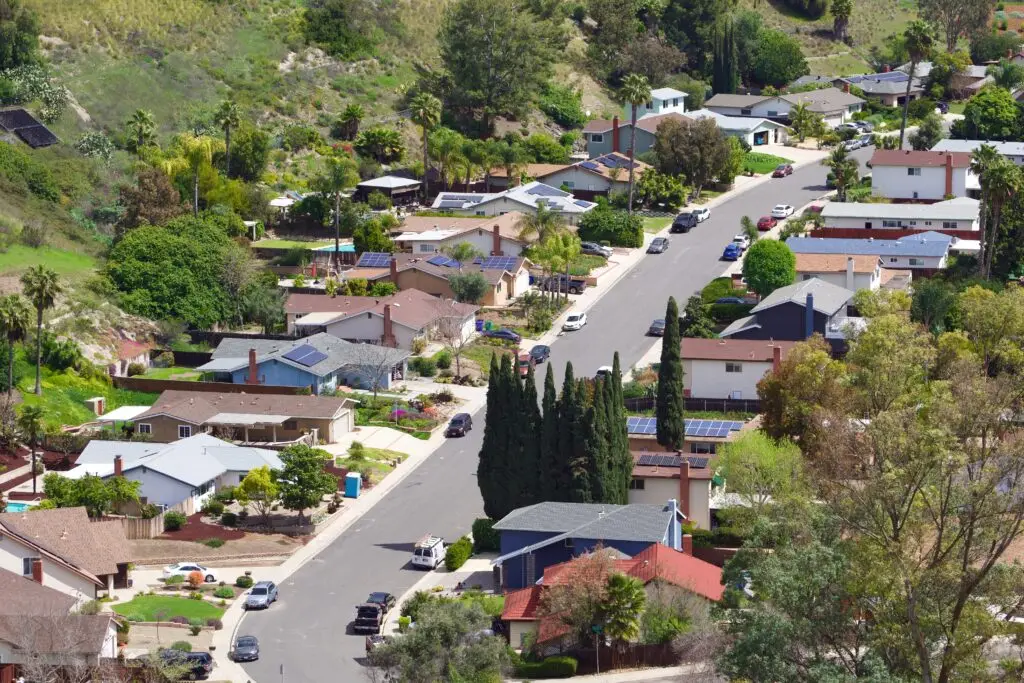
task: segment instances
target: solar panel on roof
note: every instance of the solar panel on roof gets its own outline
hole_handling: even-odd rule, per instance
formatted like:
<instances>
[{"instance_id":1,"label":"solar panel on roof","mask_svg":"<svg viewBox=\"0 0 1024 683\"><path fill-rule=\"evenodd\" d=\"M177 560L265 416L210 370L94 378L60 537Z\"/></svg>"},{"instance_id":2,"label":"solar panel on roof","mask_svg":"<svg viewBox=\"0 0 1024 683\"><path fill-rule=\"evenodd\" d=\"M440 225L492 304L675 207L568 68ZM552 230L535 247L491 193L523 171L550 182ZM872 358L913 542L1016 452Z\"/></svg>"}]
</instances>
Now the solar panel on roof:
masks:
<instances>
[{"instance_id":1,"label":"solar panel on roof","mask_svg":"<svg viewBox=\"0 0 1024 683\"><path fill-rule=\"evenodd\" d=\"M595 171L599 171L599 165L592 161L583 161L580 165L584 168Z\"/></svg>"},{"instance_id":2,"label":"solar panel on roof","mask_svg":"<svg viewBox=\"0 0 1024 683\"><path fill-rule=\"evenodd\" d=\"M386 252L364 252L357 263L357 267L372 268L383 268L389 265L391 258L391 254Z\"/></svg>"},{"instance_id":3,"label":"solar panel on roof","mask_svg":"<svg viewBox=\"0 0 1024 683\"><path fill-rule=\"evenodd\" d=\"M700 457L696 457L688 456L687 459L689 463L691 468L702 469L706 468L708 466L709 458Z\"/></svg>"},{"instance_id":4,"label":"solar panel on roof","mask_svg":"<svg viewBox=\"0 0 1024 683\"><path fill-rule=\"evenodd\" d=\"M303 344L289 351L283 355L283 358L296 362L306 355L317 350L309 344Z\"/></svg>"},{"instance_id":5,"label":"solar panel on roof","mask_svg":"<svg viewBox=\"0 0 1024 683\"><path fill-rule=\"evenodd\" d=\"M591 202L590 202L583 200L574 200L574 204L583 208L587 208L587 207L591 206Z\"/></svg>"},{"instance_id":6,"label":"solar panel on roof","mask_svg":"<svg viewBox=\"0 0 1024 683\"><path fill-rule=\"evenodd\" d=\"M41 125L16 129L15 134L20 138L28 145L34 149L48 146L58 143L58 138L49 129Z\"/></svg>"},{"instance_id":7,"label":"solar panel on roof","mask_svg":"<svg viewBox=\"0 0 1024 683\"><path fill-rule=\"evenodd\" d=\"M648 417L627 417L627 432L633 434L656 434L656 419Z\"/></svg>"},{"instance_id":8,"label":"solar panel on roof","mask_svg":"<svg viewBox=\"0 0 1024 683\"><path fill-rule=\"evenodd\" d=\"M443 200L438 204L438 208L444 209L447 208L462 208L466 202L459 200Z\"/></svg>"},{"instance_id":9,"label":"solar panel on roof","mask_svg":"<svg viewBox=\"0 0 1024 683\"><path fill-rule=\"evenodd\" d=\"M556 188L542 184L539 184L527 190L528 194L537 196L552 197L558 197L564 195L564 192Z\"/></svg>"},{"instance_id":10,"label":"solar panel on roof","mask_svg":"<svg viewBox=\"0 0 1024 683\"><path fill-rule=\"evenodd\" d=\"M515 265L517 261L517 257L505 256L492 256L484 259L480 264L482 269L487 270L511 270Z\"/></svg>"}]
</instances>

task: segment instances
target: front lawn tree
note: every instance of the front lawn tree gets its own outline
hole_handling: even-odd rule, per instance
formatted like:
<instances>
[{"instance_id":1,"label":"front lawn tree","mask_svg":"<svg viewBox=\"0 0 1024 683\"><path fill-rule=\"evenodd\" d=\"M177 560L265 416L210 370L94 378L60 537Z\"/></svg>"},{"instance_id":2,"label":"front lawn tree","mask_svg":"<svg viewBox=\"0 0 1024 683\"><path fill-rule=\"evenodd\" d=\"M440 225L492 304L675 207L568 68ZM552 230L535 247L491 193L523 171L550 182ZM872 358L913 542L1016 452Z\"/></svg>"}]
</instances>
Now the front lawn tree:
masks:
<instances>
[{"instance_id":1,"label":"front lawn tree","mask_svg":"<svg viewBox=\"0 0 1024 683\"><path fill-rule=\"evenodd\" d=\"M323 450L301 444L287 447L279 454L283 467L275 476L279 490L280 499L285 508L299 512L298 522L301 526L304 511L319 504L324 496L337 492L337 478L324 471L324 465L330 461L331 455Z\"/></svg>"},{"instance_id":2,"label":"front lawn tree","mask_svg":"<svg viewBox=\"0 0 1024 683\"><path fill-rule=\"evenodd\" d=\"M457 301L461 303L465 303L478 304L483 298L489 288L489 284L482 274L475 272L454 274L449 276L449 285Z\"/></svg>"},{"instance_id":3,"label":"front lawn tree","mask_svg":"<svg viewBox=\"0 0 1024 683\"><path fill-rule=\"evenodd\" d=\"M829 169L833 178L833 184L836 188L838 201L845 202L848 189L857 183L859 174L859 163L855 158L851 157L846 147L839 144L826 158L822 160L821 164Z\"/></svg>"},{"instance_id":4,"label":"front lawn tree","mask_svg":"<svg viewBox=\"0 0 1024 683\"><path fill-rule=\"evenodd\" d=\"M263 466L249 471L235 490L236 500L243 508L251 505L260 517L265 527L270 527L270 512L279 494L279 487L269 466Z\"/></svg>"},{"instance_id":5,"label":"front lawn tree","mask_svg":"<svg viewBox=\"0 0 1024 683\"><path fill-rule=\"evenodd\" d=\"M676 450L682 447L685 433L684 422L685 399L683 385L683 370L681 358L679 315L678 307L674 297L669 297L665 317L665 326L658 377L656 412L657 442L668 449Z\"/></svg>"},{"instance_id":6,"label":"front lawn tree","mask_svg":"<svg viewBox=\"0 0 1024 683\"><path fill-rule=\"evenodd\" d=\"M24 439L28 441L31 457L32 479L32 493L37 494L38 459L37 448L44 433L44 426L43 422L44 414L42 408L37 405L24 405L17 417L17 425Z\"/></svg>"},{"instance_id":7,"label":"front lawn tree","mask_svg":"<svg viewBox=\"0 0 1024 683\"><path fill-rule=\"evenodd\" d=\"M932 149L945 135L942 119L936 112L932 111L927 114L920 124L917 130L912 133L909 137L909 141L912 148L919 151Z\"/></svg>"},{"instance_id":8,"label":"front lawn tree","mask_svg":"<svg viewBox=\"0 0 1024 683\"><path fill-rule=\"evenodd\" d=\"M63 291L63 287L56 272L42 264L30 268L22 275L20 280L25 297L31 302L36 312L36 372L34 393L41 396L42 332L44 312L54 306L57 298Z\"/></svg>"},{"instance_id":9,"label":"front lawn tree","mask_svg":"<svg viewBox=\"0 0 1024 683\"><path fill-rule=\"evenodd\" d=\"M802 476L802 458L799 448L789 440L773 440L760 430L752 430L744 433L734 441L724 445L719 465L731 491L739 495L743 501L756 515L769 503L780 500L797 489Z\"/></svg>"},{"instance_id":10,"label":"front lawn tree","mask_svg":"<svg viewBox=\"0 0 1024 683\"><path fill-rule=\"evenodd\" d=\"M777 289L793 283L796 275L794 254L784 242L770 239L764 239L752 244L745 255L742 272L750 287L754 291L762 298L767 296Z\"/></svg>"},{"instance_id":11,"label":"front lawn tree","mask_svg":"<svg viewBox=\"0 0 1024 683\"><path fill-rule=\"evenodd\" d=\"M610 575L607 582L606 597L601 609L604 620L604 632L616 645L621 647L637 639L640 634L640 619L646 607L646 594L643 582L635 577L617 572Z\"/></svg>"},{"instance_id":12,"label":"front lawn tree","mask_svg":"<svg viewBox=\"0 0 1024 683\"><path fill-rule=\"evenodd\" d=\"M636 136L637 112L638 107L648 102L651 96L651 89L647 78L639 74L630 74L624 77L621 92L621 98L630 105L631 116L630 145L628 152L630 163L628 179L628 205L627 210L630 216L633 211L635 143Z\"/></svg>"},{"instance_id":13,"label":"front lawn tree","mask_svg":"<svg viewBox=\"0 0 1024 683\"><path fill-rule=\"evenodd\" d=\"M659 172L671 175L683 175L687 184L692 187L695 196L699 197L701 189L720 176L731 160L732 150L727 137L718 127L713 118L702 118L696 121L684 122L670 118L658 126L654 147Z\"/></svg>"}]
</instances>

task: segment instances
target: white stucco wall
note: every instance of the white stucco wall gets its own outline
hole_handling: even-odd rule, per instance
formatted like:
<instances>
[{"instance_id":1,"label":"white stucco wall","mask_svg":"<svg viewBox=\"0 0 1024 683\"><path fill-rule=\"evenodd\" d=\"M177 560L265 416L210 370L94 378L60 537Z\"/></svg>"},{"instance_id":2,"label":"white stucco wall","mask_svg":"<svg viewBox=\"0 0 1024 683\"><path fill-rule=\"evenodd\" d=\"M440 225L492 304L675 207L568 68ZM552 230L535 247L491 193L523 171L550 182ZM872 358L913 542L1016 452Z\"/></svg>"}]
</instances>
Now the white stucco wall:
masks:
<instances>
[{"instance_id":1,"label":"white stucco wall","mask_svg":"<svg viewBox=\"0 0 1024 683\"><path fill-rule=\"evenodd\" d=\"M512 648L517 649L522 648L526 636L537 631L538 625L538 621L509 621L509 643Z\"/></svg>"},{"instance_id":2,"label":"white stucco wall","mask_svg":"<svg viewBox=\"0 0 1024 683\"><path fill-rule=\"evenodd\" d=\"M862 289L877 290L880 286L880 267L872 273L854 273L852 283L848 282L847 273L802 271L797 271L797 281L808 280L812 278L818 278L835 285L855 291Z\"/></svg>"},{"instance_id":3,"label":"white stucco wall","mask_svg":"<svg viewBox=\"0 0 1024 683\"><path fill-rule=\"evenodd\" d=\"M945 268L947 264L947 259L945 256L939 257L915 257L913 263L910 257L900 256L882 256L882 267L892 269L914 269L918 268L929 269Z\"/></svg>"},{"instance_id":4,"label":"white stucco wall","mask_svg":"<svg viewBox=\"0 0 1024 683\"><path fill-rule=\"evenodd\" d=\"M202 495L192 496L193 487L185 483L149 469L139 467L124 472L125 479L141 482L140 496L146 498L148 503L163 505L170 507L176 505L189 498L193 498L195 510L199 510L206 499L213 495L216 486L211 486L209 491Z\"/></svg>"},{"instance_id":5,"label":"white stucco wall","mask_svg":"<svg viewBox=\"0 0 1024 683\"><path fill-rule=\"evenodd\" d=\"M628 491L628 504L652 504L663 505L670 499L680 500L679 490L680 480L676 478L644 478L644 490L632 489ZM691 479L689 487L690 512L689 519L695 522L701 528L710 529L710 481Z\"/></svg>"},{"instance_id":6,"label":"white stucco wall","mask_svg":"<svg viewBox=\"0 0 1024 683\"><path fill-rule=\"evenodd\" d=\"M793 105L787 101L780 98L773 98L754 105L748 109L737 107L711 106L705 105L706 108L721 114L731 116L742 116L766 118L783 118L788 116ZM852 113L849 109L841 112L830 113L822 118L829 127L835 127L849 119ZM855 105L852 111L858 111L861 105Z\"/></svg>"},{"instance_id":7,"label":"white stucco wall","mask_svg":"<svg viewBox=\"0 0 1024 683\"><path fill-rule=\"evenodd\" d=\"M452 211L455 215L476 216L497 216L516 211L529 214L536 213L536 207L526 205L503 196L477 205L466 210L453 209ZM565 214L557 211L554 213L559 213L568 224L575 225L581 214Z\"/></svg>"},{"instance_id":8,"label":"white stucco wall","mask_svg":"<svg viewBox=\"0 0 1024 683\"><path fill-rule=\"evenodd\" d=\"M870 229L879 230L917 230L924 231L953 229L958 230L979 230L978 220L948 220L919 218L921 219L899 219L899 226L893 226L885 225L882 218L876 217L861 218L845 217L826 217L824 221L824 228L849 229L867 229L870 223ZM871 206L869 203L863 206ZM883 219L889 221L893 219ZM871 236L866 234L865 237Z\"/></svg>"},{"instance_id":9,"label":"white stucco wall","mask_svg":"<svg viewBox=\"0 0 1024 683\"><path fill-rule=\"evenodd\" d=\"M618 182L576 167L570 167L542 178L544 183L559 188L564 184L568 184L570 190L579 190L599 192L619 191L628 188L628 170L624 168Z\"/></svg>"},{"instance_id":10,"label":"white stucco wall","mask_svg":"<svg viewBox=\"0 0 1024 683\"><path fill-rule=\"evenodd\" d=\"M876 196L897 199L941 200L945 198L946 190L946 167L922 167L919 175L909 175L910 166L877 166L872 169L872 194ZM966 187L967 181L967 168L952 168L952 194L956 197L968 196Z\"/></svg>"},{"instance_id":11,"label":"white stucco wall","mask_svg":"<svg viewBox=\"0 0 1024 683\"><path fill-rule=\"evenodd\" d=\"M43 557L43 585L70 596L81 602L96 598L98 587L92 582L47 558ZM19 576L23 576L23 558L40 558L40 552L10 537L2 536L0 540L0 568L13 573Z\"/></svg>"},{"instance_id":12,"label":"white stucco wall","mask_svg":"<svg viewBox=\"0 0 1024 683\"><path fill-rule=\"evenodd\" d=\"M739 399L757 399L757 383L772 366L772 362L760 362L746 361L740 362L742 372L726 373L726 361L683 359L684 377L684 389L690 391L690 395L695 398L712 398L723 399L730 398L733 392L740 392Z\"/></svg>"},{"instance_id":13,"label":"white stucco wall","mask_svg":"<svg viewBox=\"0 0 1024 683\"><path fill-rule=\"evenodd\" d=\"M383 333L383 318L375 315L371 312L365 312L332 323L325 327L326 332L338 338L349 340L361 340L379 342Z\"/></svg>"}]
</instances>

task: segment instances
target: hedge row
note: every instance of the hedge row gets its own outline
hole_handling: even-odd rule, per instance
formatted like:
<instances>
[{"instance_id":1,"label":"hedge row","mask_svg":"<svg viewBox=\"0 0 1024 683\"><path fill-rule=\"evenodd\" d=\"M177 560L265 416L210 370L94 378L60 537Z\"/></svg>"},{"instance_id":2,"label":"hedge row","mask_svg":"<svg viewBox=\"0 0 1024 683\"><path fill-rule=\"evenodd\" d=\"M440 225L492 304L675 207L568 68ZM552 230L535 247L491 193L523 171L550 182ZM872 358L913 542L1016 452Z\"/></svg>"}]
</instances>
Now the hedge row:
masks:
<instances>
[{"instance_id":1,"label":"hedge row","mask_svg":"<svg viewBox=\"0 0 1024 683\"><path fill-rule=\"evenodd\" d=\"M477 518L472 525L472 533L474 545L475 552L500 552L500 536L493 528L495 521L488 518Z\"/></svg>"},{"instance_id":2,"label":"hedge row","mask_svg":"<svg viewBox=\"0 0 1024 683\"><path fill-rule=\"evenodd\" d=\"M523 662L516 668L516 675L521 678L528 679L568 678L575 675L577 667L577 660L567 656L551 656L540 662Z\"/></svg>"},{"instance_id":3,"label":"hedge row","mask_svg":"<svg viewBox=\"0 0 1024 683\"><path fill-rule=\"evenodd\" d=\"M472 554L473 550L473 544L468 536L464 536L447 548L445 558L445 566L448 571L454 571L460 568L469 558Z\"/></svg>"}]
</instances>

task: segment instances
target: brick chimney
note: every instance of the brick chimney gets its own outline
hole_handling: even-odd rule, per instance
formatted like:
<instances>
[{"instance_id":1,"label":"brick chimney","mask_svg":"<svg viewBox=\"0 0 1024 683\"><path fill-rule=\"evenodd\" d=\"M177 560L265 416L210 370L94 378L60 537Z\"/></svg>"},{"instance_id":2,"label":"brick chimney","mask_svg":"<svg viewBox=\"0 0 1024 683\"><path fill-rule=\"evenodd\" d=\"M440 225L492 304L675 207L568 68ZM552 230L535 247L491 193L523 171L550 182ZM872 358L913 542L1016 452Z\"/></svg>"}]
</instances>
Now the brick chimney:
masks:
<instances>
[{"instance_id":1,"label":"brick chimney","mask_svg":"<svg viewBox=\"0 0 1024 683\"><path fill-rule=\"evenodd\" d=\"M848 256L846 266L846 288L852 291L856 290L855 289L854 285L855 281L855 268L854 259L852 256Z\"/></svg>"},{"instance_id":2,"label":"brick chimney","mask_svg":"<svg viewBox=\"0 0 1024 683\"><path fill-rule=\"evenodd\" d=\"M808 293L806 297L805 310L805 339L809 339L814 333L814 318L813 293Z\"/></svg>"},{"instance_id":3,"label":"brick chimney","mask_svg":"<svg viewBox=\"0 0 1024 683\"><path fill-rule=\"evenodd\" d=\"M687 519L690 520L690 495L689 491L690 475L689 477L690 464L688 458L684 455L680 455L680 482L679 486L680 504L679 503L680 510Z\"/></svg>"},{"instance_id":4,"label":"brick chimney","mask_svg":"<svg viewBox=\"0 0 1024 683\"><path fill-rule=\"evenodd\" d=\"M119 477L123 475L123 459L121 455L115 455L114 460L114 476Z\"/></svg>"},{"instance_id":5,"label":"brick chimney","mask_svg":"<svg viewBox=\"0 0 1024 683\"><path fill-rule=\"evenodd\" d=\"M849 82L844 82L843 85L843 91L846 93L850 93L850 86Z\"/></svg>"},{"instance_id":6,"label":"brick chimney","mask_svg":"<svg viewBox=\"0 0 1024 683\"><path fill-rule=\"evenodd\" d=\"M693 556L693 540L691 534L684 534L682 538L682 554Z\"/></svg>"},{"instance_id":7,"label":"brick chimney","mask_svg":"<svg viewBox=\"0 0 1024 683\"><path fill-rule=\"evenodd\" d=\"M612 122L612 152L620 152L620 141L619 120L618 116L614 116Z\"/></svg>"},{"instance_id":8,"label":"brick chimney","mask_svg":"<svg viewBox=\"0 0 1024 683\"><path fill-rule=\"evenodd\" d=\"M773 372L778 373L780 369L782 360L782 350L780 345L774 345L773 348Z\"/></svg>"},{"instance_id":9,"label":"brick chimney","mask_svg":"<svg viewBox=\"0 0 1024 683\"><path fill-rule=\"evenodd\" d=\"M33 558L31 564L31 573L32 579L39 584L42 585L44 581L43 574L43 564L41 558Z\"/></svg>"},{"instance_id":10,"label":"brick chimney","mask_svg":"<svg viewBox=\"0 0 1024 683\"><path fill-rule=\"evenodd\" d=\"M883 73L889 73L890 71L891 70L889 65L887 64L883 66Z\"/></svg>"},{"instance_id":11,"label":"brick chimney","mask_svg":"<svg viewBox=\"0 0 1024 683\"><path fill-rule=\"evenodd\" d=\"M393 284L398 285L398 281L397 277L398 275L397 262L395 258L390 259L390 279Z\"/></svg>"},{"instance_id":12,"label":"brick chimney","mask_svg":"<svg viewBox=\"0 0 1024 683\"><path fill-rule=\"evenodd\" d=\"M953 158L951 154L947 153L945 157L945 195L953 195Z\"/></svg>"},{"instance_id":13,"label":"brick chimney","mask_svg":"<svg viewBox=\"0 0 1024 683\"><path fill-rule=\"evenodd\" d=\"M501 238L499 225L494 225L492 232L492 247L491 256L503 256L503 252L501 248Z\"/></svg>"},{"instance_id":14,"label":"brick chimney","mask_svg":"<svg viewBox=\"0 0 1024 683\"><path fill-rule=\"evenodd\" d=\"M397 347L397 342L393 332L393 327L391 313L391 304L385 304L383 311L383 326L382 345L388 347L394 348Z\"/></svg>"},{"instance_id":15,"label":"brick chimney","mask_svg":"<svg viewBox=\"0 0 1024 683\"><path fill-rule=\"evenodd\" d=\"M247 384L255 385L259 383L258 377L257 356L255 348L250 348L248 355L248 377L246 381Z\"/></svg>"}]
</instances>

